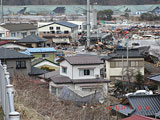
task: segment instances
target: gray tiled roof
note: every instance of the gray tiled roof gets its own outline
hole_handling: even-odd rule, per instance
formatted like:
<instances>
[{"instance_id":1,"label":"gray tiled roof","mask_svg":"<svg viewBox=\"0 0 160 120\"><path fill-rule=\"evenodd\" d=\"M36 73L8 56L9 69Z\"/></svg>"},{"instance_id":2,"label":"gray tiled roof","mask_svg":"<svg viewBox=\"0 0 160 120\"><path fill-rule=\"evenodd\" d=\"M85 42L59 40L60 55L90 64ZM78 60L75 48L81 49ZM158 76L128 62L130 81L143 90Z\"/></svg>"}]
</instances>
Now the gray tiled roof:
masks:
<instances>
[{"instance_id":1,"label":"gray tiled roof","mask_svg":"<svg viewBox=\"0 0 160 120\"><path fill-rule=\"evenodd\" d=\"M28 74L31 75L41 75L47 73L48 73L48 71L40 69L35 67L31 67L31 73Z\"/></svg>"},{"instance_id":2,"label":"gray tiled roof","mask_svg":"<svg viewBox=\"0 0 160 120\"><path fill-rule=\"evenodd\" d=\"M33 58L33 56L31 56L18 52L14 50L10 50L5 48L0 48L0 59L18 59L16 58L21 59L28 58L26 59L30 58Z\"/></svg>"},{"instance_id":3,"label":"gray tiled roof","mask_svg":"<svg viewBox=\"0 0 160 120\"><path fill-rule=\"evenodd\" d=\"M160 74L156 75L154 75L148 78L151 80L158 82L160 82Z\"/></svg>"},{"instance_id":4,"label":"gray tiled roof","mask_svg":"<svg viewBox=\"0 0 160 120\"><path fill-rule=\"evenodd\" d=\"M103 63L100 58L99 58L96 56L72 56L68 57L65 57L66 62L67 61L72 65L86 65L99 64L103 64Z\"/></svg>"},{"instance_id":5,"label":"gray tiled roof","mask_svg":"<svg viewBox=\"0 0 160 120\"><path fill-rule=\"evenodd\" d=\"M93 83L106 83L111 81L109 81L101 78L99 79L75 79L73 80L68 77L60 75L55 75L57 76L53 76L48 79L52 80L55 84L66 84L67 83L78 84Z\"/></svg>"},{"instance_id":6,"label":"gray tiled roof","mask_svg":"<svg viewBox=\"0 0 160 120\"><path fill-rule=\"evenodd\" d=\"M123 105L127 105L128 107L130 106L133 108L130 110L133 110L133 112L131 112L131 115L135 114L136 115L152 116L155 116L157 112L158 113L160 110L160 95L132 95L128 96L128 102ZM120 111L117 112L121 112L119 113L123 114L127 116L129 115L129 111L123 110L125 111L120 110ZM122 104L121 102L120 106Z\"/></svg>"},{"instance_id":7,"label":"gray tiled roof","mask_svg":"<svg viewBox=\"0 0 160 120\"><path fill-rule=\"evenodd\" d=\"M127 56L127 50L125 49L117 49L115 52L104 57L102 59L108 60L112 58L122 58L122 55L125 59ZM144 58L144 57L140 52L138 49L129 49L128 53L128 57L131 58Z\"/></svg>"},{"instance_id":8,"label":"gray tiled roof","mask_svg":"<svg viewBox=\"0 0 160 120\"><path fill-rule=\"evenodd\" d=\"M50 72L49 72L42 75L39 75L40 78L50 79L48 78L58 76L60 75L60 71L58 70Z\"/></svg>"},{"instance_id":9,"label":"gray tiled roof","mask_svg":"<svg viewBox=\"0 0 160 120\"><path fill-rule=\"evenodd\" d=\"M126 105L118 104L119 105L112 106L115 111L120 112L120 113L126 115L124 116L128 116L131 115L134 111L135 110ZM106 108L109 109L111 108ZM122 108L123 108L123 109L122 110Z\"/></svg>"},{"instance_id":10,"label":"gray tiled roof","mask_svg":"<svg viewBox=\"0 0 160 120\"><path fill-rule=\"evenodd\" d=\"M26 37L17 41L17 42L22 43L33 43L46 42L48 40L43 38L42 38L35 35L30 35Z\"/></svg>"},{"instance_id":11,"label":"gray tiled roof","mask_svg":"<svg viewBox=\"0 0 160 120\"><path fill-rule=\"evenodd\" d=\"M135 110L136 111L132 114L137 114L147 116L153 116L160 111L160 95L138 95L134 96L129 96L128 99L130 103ZM141 105L142 107L142 109L138 109L140 108ZM146 108L147 107L148 107L149 105L150 109Z\"/></svg>"},{"instance_id":12,"label":"gray tiled roof","mask_svg":"<svg viewBox=\"0 0 160 120\"><path fill-rule=\"evenodd\" d=\"M33 24L25 23L16 23L18 24L12 23L7 23L3 25L1 25L1 26L11 31L19 31L32 30L36 30L37 28L38 27Z\"/></svg>"}]
</instances>

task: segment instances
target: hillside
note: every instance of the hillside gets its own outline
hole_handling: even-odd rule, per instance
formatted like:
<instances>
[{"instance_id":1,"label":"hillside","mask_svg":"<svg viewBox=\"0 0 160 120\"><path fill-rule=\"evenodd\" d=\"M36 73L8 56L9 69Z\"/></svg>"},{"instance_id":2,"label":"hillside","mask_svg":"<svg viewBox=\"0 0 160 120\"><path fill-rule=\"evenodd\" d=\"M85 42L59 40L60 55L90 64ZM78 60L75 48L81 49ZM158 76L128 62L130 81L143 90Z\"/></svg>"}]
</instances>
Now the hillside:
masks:
<instances>
[{"instance_id":1,"label":"hillside","mask_svg":"<svg viewBox=\"0 0 160 120\"><path fill-rule=\"evenodd\" d=\"M86 0L3 0L3 3L6 5L63 5L61 4L66 5L81 5L86 4ZM105 5L136 5L151 4L160 4L160 0L91 0L91 3L97 2L98 4Z\"/></svg>"}]
</instances>

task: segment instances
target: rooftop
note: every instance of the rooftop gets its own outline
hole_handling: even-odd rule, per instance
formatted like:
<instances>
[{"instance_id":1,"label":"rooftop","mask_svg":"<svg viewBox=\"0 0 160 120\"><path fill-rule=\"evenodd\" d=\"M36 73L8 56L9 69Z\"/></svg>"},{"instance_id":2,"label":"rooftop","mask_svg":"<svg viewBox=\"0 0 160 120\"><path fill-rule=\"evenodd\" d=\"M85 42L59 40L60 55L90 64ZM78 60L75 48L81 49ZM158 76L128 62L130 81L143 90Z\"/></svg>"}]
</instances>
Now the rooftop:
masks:
<instances>
[{"instance_id":1,"label":"rooftop","mask_svg":"<svg viewBox=\"0 0 160 120\"><path fill-rule=\"evenodd\" d=\"M159 82L160 84L160 74L156 75L154 75L148 78L151 80L156 81L154 82Z\"/></svg>"},{"instance_id":2,"label":"rooftop","mask_svg":"<svg viewBox=\"0 0 160 120\"><path fill-rule=\"evenodd\" d=\"M108 60L112 58L122 58L122 56L125 58L127 58L127 49L117 49L115 52L108 55L101 59L103 59ZM139 50L140 49L129 49L128 52L128 57L131 58L144 58L143 54L142 56L141 54Z\"/></svg>"},{"instance_id":3,"label":"rooftop","mask_svg":"<svg viewBox=\"0 0 160 120\"><path fill-rule=\"evenodd\" d=\"M75 24L65 21L59 21L61 22L56 22L50 23L46 25L38 27L40 28L50 25L54 24L58 24L64 26L71 28L78 27L78 26L79 25Z\"/></svg>"},{"instance_id":4,"label":"rooftop","mask_svg":"<svg viewBox=\"0 0 160 120\"><path fill-rule=\"evenodd\" d=\"M16 58L20 59L24 59L25 58L30 59L28 58L33 58L33 56L31 56L18 52L14 50L10 50L5 48L0 48L0 59L18 59Z\"/></svg>"},{"instance_id":5,"label":"rooftop","mask_svg":"<svg viewBox=\"0 0 160 120\"><path fill-rule=\"evenodd\" d=\"M18 24L12 23L7 23L2 25L1 26L11 31L19 31L32 30L36 30L37 28L38 27L33 24L25 23L16 23Z\"/></svg>"},{"instance_id":6,"label":"rooftop","mask_svg":"<svg viewBox=\"0 0 160 120\"><path fill-rule=\"evenodd\" d=\"M123 120L159 120L154 118L138 115L133 115L133 116L122 119Z\"/></svg>"},{"instance_id":7,"label":"rooftop","mask_svg":"<svg viewBox=\"0 0 160 120\"><path fill-rule=\"evenodd\" d=\"M92 56L88 55L88 56L83 55L80 55L76 56L70 56L66 57L63 59L62 60L62 61L65 60L71 64L72 65L86 65L99 64L103 64L103 63L100 58L99 58L96 56Z\"/></svg>"},{"instance_id":8,"label":"rooftop","mask_svg":"<svg viewBox=\"0 0 160 120\"><path fill-rule=\"evenodd\" d=\"M136 115L151 116L155 116L160 110L160 95L132 95L128 96L128 98L126 98L119 104L117 105L128 106L128 109L130 110L115 110L119 112L121 112L119 113L126 115L124 116Z\"/></svg>"},{"instance_id":9,"label":"rooftop","mask_svg":"<svg viewBox=\"0 0 160 120\"><path fill-rule=\"evenodd\" d=\"M55 52L57 51L53 48L27 48L26 52L27 51L31 53L40 53L51 52Z\"/></svg>"},{"instance_id":10,"label":"rooftop","mask_svg":"<svg viewBox=\"0 0 160 120\"><path fill-rule=\"evenodd\" d=\"M17 42L22 43L33 43L46 42L48 40L43 38L42 38L35 35L30 35L26 37L17 41Z\"/></svg>"}]
</instances>

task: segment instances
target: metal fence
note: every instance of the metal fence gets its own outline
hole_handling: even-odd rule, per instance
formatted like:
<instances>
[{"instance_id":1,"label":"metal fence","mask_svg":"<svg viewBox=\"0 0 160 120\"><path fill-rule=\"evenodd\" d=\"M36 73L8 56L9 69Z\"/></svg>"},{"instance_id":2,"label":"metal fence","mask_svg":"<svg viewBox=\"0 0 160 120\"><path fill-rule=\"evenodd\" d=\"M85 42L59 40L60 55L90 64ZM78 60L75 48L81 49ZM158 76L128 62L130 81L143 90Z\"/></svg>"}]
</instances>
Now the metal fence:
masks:
<instances>
[{"instance_id":1,"label":"metal fence","mask_svg":"<svg viewBox=\"0 0 160 120\"><path fill-rule=\"evenodd\" d=\"M20 120L20 116L19 112L16 112L14 106L14 94L13 85L10 84L10 75L8 71L7 73L7 65L2 65L0 60L0 104L4 114L4 120Z\"/></svg>"}]
</instances>

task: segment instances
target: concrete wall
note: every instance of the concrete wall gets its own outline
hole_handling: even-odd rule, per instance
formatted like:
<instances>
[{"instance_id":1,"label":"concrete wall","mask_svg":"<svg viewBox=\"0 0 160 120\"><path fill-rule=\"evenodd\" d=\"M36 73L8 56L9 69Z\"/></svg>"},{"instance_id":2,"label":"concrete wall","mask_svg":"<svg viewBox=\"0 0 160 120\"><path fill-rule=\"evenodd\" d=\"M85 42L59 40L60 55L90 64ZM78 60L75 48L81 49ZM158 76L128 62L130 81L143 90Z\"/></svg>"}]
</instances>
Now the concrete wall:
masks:
<instances>
[{"instance_id":1,"label":"concrete wall","mask_svg":"<svg viewBox=\"0 0 160 120\"><path fill-rule=\"evenodd\" d=\"M11 60L6 60L7 64L8 72L10 72L11 75L20 74L29 75L27 74L31 72L31 59L13 59ZM16 69L16 61L26 61L26 68L22 69Z\"/></svg>"}]
</instances>

